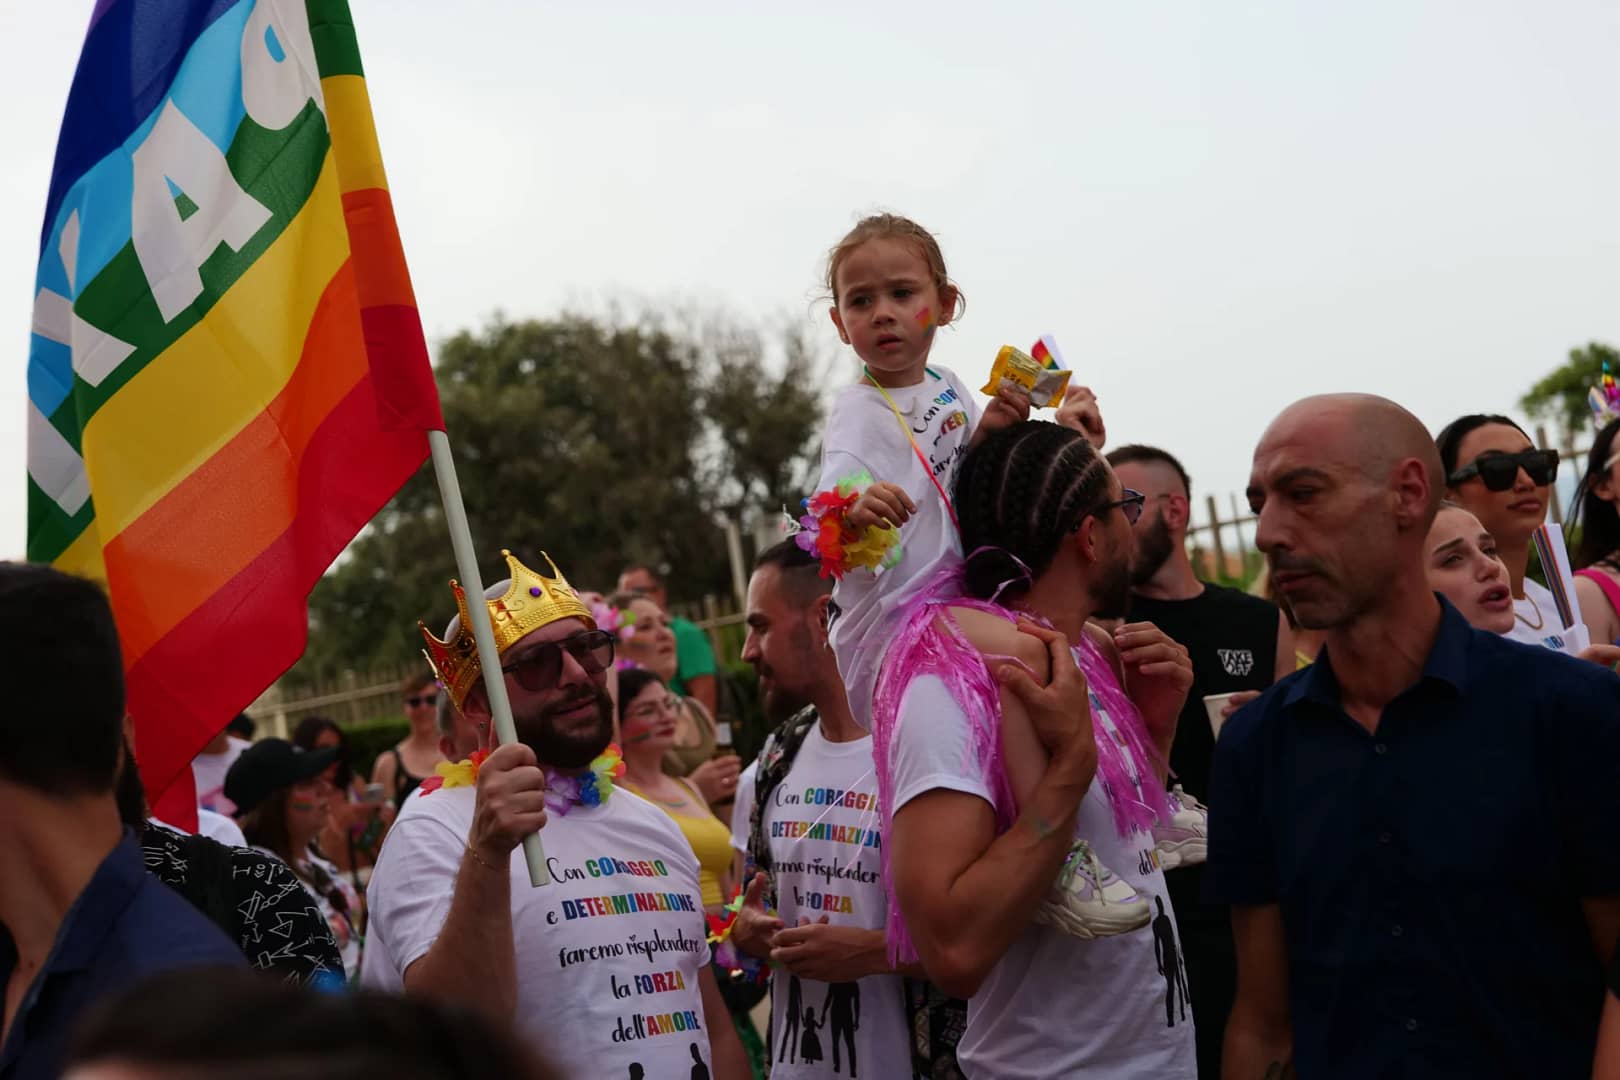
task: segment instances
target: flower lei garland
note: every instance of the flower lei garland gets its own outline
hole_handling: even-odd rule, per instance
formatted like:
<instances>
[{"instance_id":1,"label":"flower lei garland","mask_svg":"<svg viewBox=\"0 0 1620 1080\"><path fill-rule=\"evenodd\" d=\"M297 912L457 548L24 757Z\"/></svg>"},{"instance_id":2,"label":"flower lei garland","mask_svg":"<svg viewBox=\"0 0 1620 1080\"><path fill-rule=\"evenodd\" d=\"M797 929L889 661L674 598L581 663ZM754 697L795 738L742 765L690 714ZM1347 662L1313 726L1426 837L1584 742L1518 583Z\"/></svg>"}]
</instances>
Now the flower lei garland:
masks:
<instances>
[{"instance_id":1,"label":"flower lei garland","mask_svg":"<svg viewBox=\"0 0 1620 1080\"><path fill-rule=\"evenodd\" d=\"M730 938L744 900L744 890L738 886L731 900L723 909L724 915L706 913L705 918L708 928L707 941L713 948L713 961L734 976L745 975L756 982L764 982L773 963L768 963L740 951ZM775 907L769 907L766 914L776 915Z\"/></svg>"},{"instance_id":2,"label":"flower lei garland","mask_svg":"<svg viewBox=\"0 0 1620 1080\"><path fill-rule=\"evenodd\" d=\"M548 810L564 817L574 805L593 807L605 804L613 789L615 780L623 776L626 769L618 745L610 743L603 753L592 759L585 773L577 775L563 775L548 767L546 771L545 805Z\"/></svg>"},{"instance_id":3,"label":"flower lei garland","mask_svg":"<svg viewBox=\"0 0 1620 1080\"><path fill-rule=\"evenodd\" d=\"M619 746L610 744L602 753L593 759L585 773L578 775L564 775L549 767L545 769L545 804L548 811L564 817L575 804L590 807L600 806L607 801L614 787L614 781L624 774L625 768ZM425 797L442 788L475 786L480 768L490 755L488 751L478 750L458 763L440 762L435 768L436 775L425 779L419 787Z\"/></svg>"},{"instance_id":4,"label":"flower lei garland","mask_svg":"<svg viewBox=\"0 0 1620 1080\"><path fill-rule=\"evenodd\" d=\"M820 575L841 580L849 571L859 568L875 571L892 567L899 562L902 553L898 527L870 525L859 531L848 524L847 515L864 489L874 483L871 475L864 470L839 480L832 489L818 492L803 501L807 513L795 520L784 511L784 528L801 549L820 558Z\"/></svg>"}]
</instances>

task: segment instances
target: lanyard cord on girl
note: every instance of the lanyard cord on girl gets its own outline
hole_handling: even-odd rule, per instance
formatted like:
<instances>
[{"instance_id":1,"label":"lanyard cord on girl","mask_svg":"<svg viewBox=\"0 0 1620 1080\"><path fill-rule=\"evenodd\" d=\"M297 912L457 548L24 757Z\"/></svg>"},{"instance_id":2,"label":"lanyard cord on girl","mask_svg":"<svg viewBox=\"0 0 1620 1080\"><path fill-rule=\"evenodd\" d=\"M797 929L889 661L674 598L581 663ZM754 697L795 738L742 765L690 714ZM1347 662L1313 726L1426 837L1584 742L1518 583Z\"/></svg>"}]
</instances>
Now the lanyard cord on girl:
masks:
<instances>
[{"instance_id":1,"label":"lanyard cord on girl","mask_svg":"<svg viewBox=\"0 0 1620 1080\"><path fill-rule=\"evenodd\" d=\"M918 444L909 425L893 400L881 383L877 381L868 368L863 363L863 375L881 394L908 440L918 459L940 496L954 527L960 535L960 525L954 510L951 500L940 483L929 460ZM924 369L937 380L940 377L929 369Z\"/></svg>"}]
</instances>

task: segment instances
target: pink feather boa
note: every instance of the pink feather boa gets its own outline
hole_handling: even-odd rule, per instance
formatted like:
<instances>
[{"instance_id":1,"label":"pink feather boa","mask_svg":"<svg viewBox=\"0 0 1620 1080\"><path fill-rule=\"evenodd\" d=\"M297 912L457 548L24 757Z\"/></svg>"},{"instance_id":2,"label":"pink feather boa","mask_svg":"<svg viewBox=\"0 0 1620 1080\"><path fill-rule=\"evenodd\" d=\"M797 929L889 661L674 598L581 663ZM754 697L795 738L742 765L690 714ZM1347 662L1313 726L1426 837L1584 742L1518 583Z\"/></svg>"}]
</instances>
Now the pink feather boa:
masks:
<instances>
[{"instance_id":1,"label":"pink feather boa","mask_svg":"<svg viewBox=\"0 0 1620 1080\"><path fill-rule=\"evenodd\" d=\"M889 904L886 929L890 963L918 961L891 881L891 835L894 788L890 754L901 716L900 703L913 680L926 675L937 676L966 715L970 734L963 766L966 775L979 775L990 790L998 834L1012 827L1019 811L1006 772L1001 744L999 687L984 658L968 641L948 609L954 607L984 611L1015 623L1021 618L1044 622L1031 614L961 595L960 566L950 566L903 611L899 630L885 656L874 691L872 735L882 818L882 871ZM1109 803L1121 838L1149 829L1172 814L1167 793L1153 782L1161 759L1136 708L1122 688L1111 661L1087 635L1072 651L1089 687L1093 707L1105 710L1119 738L1111 738L1099 727L1096 740L1099 761L1096 779ZM1140 794L1132 774L1144 779Z\"/></svg>"}]
</instances>

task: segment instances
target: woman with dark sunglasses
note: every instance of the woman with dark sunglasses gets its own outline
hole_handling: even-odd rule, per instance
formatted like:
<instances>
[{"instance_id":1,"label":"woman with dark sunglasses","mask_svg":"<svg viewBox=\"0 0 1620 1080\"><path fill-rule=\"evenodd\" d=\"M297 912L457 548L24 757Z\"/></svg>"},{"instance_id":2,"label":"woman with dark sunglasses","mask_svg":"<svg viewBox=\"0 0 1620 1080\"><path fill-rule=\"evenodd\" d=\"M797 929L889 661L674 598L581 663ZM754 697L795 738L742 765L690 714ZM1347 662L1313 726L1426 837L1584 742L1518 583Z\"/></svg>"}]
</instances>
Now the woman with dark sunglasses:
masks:
<instances>
[{"instance_id":1,"label":"woman with dark sunglasses","mask_svg":"<svg viewBox=\"0 0 1620 1080\"><path fill-rule=\"evenodd\" d=\"M1620 420L1613 420L1600 430L1590 452L1588 467L1580 485L1575 521L1580 527L1580 539L1573 556L1576 569L1576 593L1592 642L1620 642Z\"/></svg>"},{"instance_id":2,"label":"woman with dark sunglasses","mask_svg":"<svg viewBox=\"0 0 1620 1080\"><path fill-rule=\"evenodd\" d=\"M403 711L410 724L410 731L397 745L378 755L373 766L372 782L381 786L397 808L403 806L405 800L425 778L432 776L438 763L443 760L437 718L438 687L431 675L416 672L406 680L401 690Z\"/></svg>"},{"instance_id":3,"label":"woman with dark sunglasses","mask_svg":"<svg viewBox=\"0 0 1620 1080\"><path fill-rule=\"evenodd\" d=\"M1471 414L1453 421L1435 438L1446 479L1447 497L1475 515L1496 542L1498 556L1507 568L1515 615L1513 628L1505 636L1527 643L1555 647L1561 628L1552 595L1545 587L1526 577L1533 532L1545 521L1558 465L1557 451L1539 449L1514 421L1501 415Z\"/></svg>"}]
</instances>

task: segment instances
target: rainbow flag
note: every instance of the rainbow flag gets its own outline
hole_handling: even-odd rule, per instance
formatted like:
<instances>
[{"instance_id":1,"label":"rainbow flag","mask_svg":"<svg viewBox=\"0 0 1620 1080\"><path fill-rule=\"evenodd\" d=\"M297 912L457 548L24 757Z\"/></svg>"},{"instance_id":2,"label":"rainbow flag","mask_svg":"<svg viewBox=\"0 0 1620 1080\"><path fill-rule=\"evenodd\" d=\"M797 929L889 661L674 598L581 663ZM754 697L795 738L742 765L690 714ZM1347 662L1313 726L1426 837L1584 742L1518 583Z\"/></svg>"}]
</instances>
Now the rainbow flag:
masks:
<instances>
[{"instance_id":1,"label":"rainbow flag","mask_svg":"<svg viewBox=\"0 0 1620 1080\"><path fill-rule=\"evenodd\" d=\"M1062 357L1054 338L1050 335L1045 335L1039 339L1031 349L1030 355L1047 370L1067 370L1067 366Z\"/></svg>"},{"instance_id":2,"label":"rainbow flag","mask_svg":"<svg viewBox=\"0 0 1620 1080\"><path fill-rule=\"evenodd\" d=\"M28 558L106 582L121 635L138 756L149 793L172 791L160 810L191 817L189 762L199 748L299 657L307 639L307 594L326 567L427 457L426 429L443 428L436 391L384 174L353 28L345 0L97 0L69 97L44 215L28 371Z\"/></svg>"}]
</instances>

